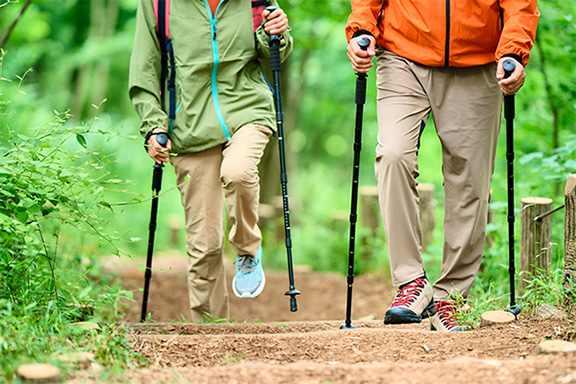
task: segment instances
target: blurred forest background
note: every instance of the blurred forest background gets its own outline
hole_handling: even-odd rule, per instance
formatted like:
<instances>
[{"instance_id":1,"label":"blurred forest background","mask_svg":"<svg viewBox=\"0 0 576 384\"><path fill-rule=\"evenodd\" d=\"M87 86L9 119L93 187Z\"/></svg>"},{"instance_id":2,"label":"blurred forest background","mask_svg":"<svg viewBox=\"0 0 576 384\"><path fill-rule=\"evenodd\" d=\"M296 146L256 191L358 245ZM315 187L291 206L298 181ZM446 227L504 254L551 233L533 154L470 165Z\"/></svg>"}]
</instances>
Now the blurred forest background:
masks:
<instances>
[{"instance_id":1,"label":"blurred forest background","mask_svg":"<svg viewBox=\"0 0 576 384\"><path fill-rule=\"evenodd\" d=\"M138 134L139 120L128 98L128 69L135 27L137 0L22 0L18 2L0 0L0 43L2 48L0 130L3 151L9 151L9 145L33 136L32 131L40 129L48 136L56 118L58 127L76 127L75 140L65 142L67 150L100 159L91 166L99 176L84 181L99 186L76 207L81 211L97 207L95 215L102 219L92 229L105 237L84 235L72 220L57 230L58 235L47 239L54 254L96 257L112 254L142 257L146 254L150 205L152 162L143 149L142 139ZM350 9L349 0L279 0L289 17L296 48L283 66L282 81L288 168L288 182L295 264L309 264L313 269L346 272L348 252L348 228L353 152L355 76L347 59L344 28ZM538 3L541 14L536 45L532 52L525 85L516 98L516 202L523 196L552 197L555 206L562 204L565 178L576 170L576 29L575 25L576 3L572 0L548 0ZM480 288L486 289L488 282L507 274L505 134L502 130L493 185L494 222L489 228L494 237L494 245L486 253ZM272 139L262 170L262 202L277 208L273 217L263 220L265 265L272 268L285 268L282 210L277 203L280 192L277 141ZM424 134L420 157L421 182L435 185L436 227L433 241L425 255L432 279L437 276L442 244L442 180L440 146L431 120ZM165 170L156 241L157 252L176 248L184 252L183 229L179 230L177 239L172 239L171 227L183 224L182 209L172 170L169 165ZM360 185L375 185L373 166L376 130L374 71L369 74L368 102L365 108ZM359 260L358 271L387 271L387 259L383 230L377 236L358 244L359 252L369 255ZM563 251L563 214L554 214L554 264L561 267ZM77 155L69 160L75 166L93 164ZM366 229L359 228L360 237L366 235Z\"/></svg>"}]
</instances>

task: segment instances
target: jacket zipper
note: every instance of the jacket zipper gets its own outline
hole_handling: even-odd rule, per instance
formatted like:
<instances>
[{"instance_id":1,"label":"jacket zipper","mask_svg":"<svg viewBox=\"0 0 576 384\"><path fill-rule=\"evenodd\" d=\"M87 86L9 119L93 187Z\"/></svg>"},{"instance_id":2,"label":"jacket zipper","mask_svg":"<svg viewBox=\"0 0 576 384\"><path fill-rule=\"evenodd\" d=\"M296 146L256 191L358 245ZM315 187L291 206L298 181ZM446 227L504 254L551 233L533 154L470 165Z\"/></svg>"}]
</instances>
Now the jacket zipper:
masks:
<instances>
[{"instance_id":1,"label":"jacket zipper","mask_svg":"<svg viewBox=\"0 0 576 384\"><path fill-rule=\"evenodd\" d=\"M211 82L212 86L212 93L213 101L215 106L216 112L218 118L222 129L228 141L231 137L231 136L224 120L220 104L218 99L216 77L217 79L217 72L219 61L219 57L217 41L216 26L216 20L219 8L225 0L220 1L216 10L213 17L209 3L205 0L204 0L206 5L211 25L212 43L214 64L213 65L212 78Z\"/></svg>"},{"instance_id":2,"label":"jacket zipper","mask_svg":"<svg viewBox=\"0 0 576 384\"><path fill-rule=\"evenodd\" d=\"M445 66L449 66L449 55L450 33L450 0L446 0L446 31L445 52Z\"/></svg>"}]
</instances>

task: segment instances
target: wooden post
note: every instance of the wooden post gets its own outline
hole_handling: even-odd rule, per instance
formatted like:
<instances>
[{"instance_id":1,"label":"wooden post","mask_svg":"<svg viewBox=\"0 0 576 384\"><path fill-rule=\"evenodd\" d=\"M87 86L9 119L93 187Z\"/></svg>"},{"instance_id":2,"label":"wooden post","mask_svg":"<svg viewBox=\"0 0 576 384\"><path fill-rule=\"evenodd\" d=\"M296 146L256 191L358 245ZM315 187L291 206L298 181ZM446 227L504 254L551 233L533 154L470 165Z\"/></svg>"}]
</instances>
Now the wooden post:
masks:
<instances>
[{"instance_id":1,"label":"wooden post","mask_svg":"<svg viewBox=\"0 0 576 384\"><path fill-rule=\"evenodd\" d=\"M550 252L549 245L551 241L551 215L546 216L539 220L535 221L534 218L551 210L553 201L548 198L531 197L521 199L521 232L520 255L520 266L519 291L527 287L529 281L540 273L539 271L548 271L550 267ZM523 270L529 272L529 274L522 274Z\"/></svg>"},{"instance_id":2,"label":"wooden post","mask_svg":"<svg viewBox=\"0 0 576 384\"><path fill-rule=\"evenodd\" d=\"M432 243L433 233L436 221L435 220L435 214L434 185L423 183L417 186L420 197L419 202L419 210L423 241L423 252Z\"/></svg>"},{"instance_id":3,"label":"wooden post","mask_svg":"<svg viewBox=\"0 0 576 384\"><path fill-rule=\"evenodd\" d=\"M574 290L574 285L569 282L576 283L576 174L573 174L568 177L565 190L565 229L564 238L565 260L565 266L563 282L564 292L564 300L565 304L573 303L573 301L576 297L576 293Z\"/></svg>"},{"instance_id":4,"label":"wooden post","mask_svg":"<svg viewBox=\"0 0 576 384\"><path fill-rule=\"evenodd\" d=\"M377 229L381 224L382 220L379 205L377 186L362 186L360 189L360 214L361 226L364 228L369 228L372 236L376 234Z\"/></svg>"}]
</instances>

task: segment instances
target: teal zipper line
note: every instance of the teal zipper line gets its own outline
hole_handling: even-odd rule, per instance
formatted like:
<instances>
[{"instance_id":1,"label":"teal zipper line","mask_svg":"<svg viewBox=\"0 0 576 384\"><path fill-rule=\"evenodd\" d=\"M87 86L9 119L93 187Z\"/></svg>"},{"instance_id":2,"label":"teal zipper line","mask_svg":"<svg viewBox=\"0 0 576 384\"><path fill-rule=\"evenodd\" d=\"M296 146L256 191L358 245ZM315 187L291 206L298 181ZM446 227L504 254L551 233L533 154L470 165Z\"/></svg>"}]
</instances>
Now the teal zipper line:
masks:
<instances>
[{"instance_id":1,"label":"teal zipper line","mask_svg":"<svg viewBox=\"0 0 576 384\"><path fill-rule=\"evenodd\" d=\"M227 139L230 140L231 136L227 128L222 112L218 98L216 83L217 69L218 69L219 59L218 49L216 35L216 20L219 8L224 1L220 1L220 2L213 17L212 12L210 6L206 0L204 1L206 5L211 24L212 40L213 56L214 62L212 74L212 91L213 101L215 105L216 113L223 131Z\"/></svg>"},{"instance_id":2,"label":"teal zipper line","mask_svg":"<svg viewBox=\"0 0 576 384\"><path fill-rule=\"evenodd\" d=\"M170 133L173 133L174 121L176 119L171 119L170 128ZM179 109L181 104L178 104L178 105L175 111L175 115L176 115Z\"/></svg>"}]
</instances>

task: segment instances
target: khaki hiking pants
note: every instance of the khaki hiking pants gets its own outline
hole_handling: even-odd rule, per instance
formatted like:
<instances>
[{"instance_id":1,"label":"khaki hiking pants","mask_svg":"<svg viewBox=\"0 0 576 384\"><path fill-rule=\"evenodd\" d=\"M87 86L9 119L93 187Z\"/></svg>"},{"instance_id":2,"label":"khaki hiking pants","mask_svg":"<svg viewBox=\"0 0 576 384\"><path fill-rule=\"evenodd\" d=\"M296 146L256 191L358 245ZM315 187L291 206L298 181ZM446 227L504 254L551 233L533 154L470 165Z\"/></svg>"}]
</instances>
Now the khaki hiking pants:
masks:
<instances>
[{"instance_id":1,"label":"khaki hiking pants","mask_svg":"<svg viewBox=\"0 0 576 384\"><path fill-rule=\"evenodd\" d=\"M262 236L258 225L259 184L258 165L272 132L269 128L255 125L247 125L239 129L225 145L199 152L182 154L171 158L171 162L174 167L185 213L186 247L188 258L188 278L189 298L193 321L198 322L204 320L204 311L218 318L229 318L229 302L223 255L224 223L224 197L228 216L232 223L229 239L232 249L239 255L256 255L261 245Z\"/></svg>"},{"instance_id":2,"label":"khaki hiking pants","mask_svg":"<svg viewBox=\"0 0 576 384\"><path fill-rule=\"evenodd\" d=\"M423 275L425 271L422 255L422 235L419 217L418 170L417 158L421 134L431 112L442 147L445 207L443 255L440 278L434 285L434 300L446 299L452 292L467 296L480 266L485 238L489 194L501 117L502 94L496 80L496 64L465 68L429 67L412 62L380 48L377 53L377 89L378 141L376 149L375 172L378 186L380 207L386 233L393 285L401 285Z\"/></svg>"}]
</instances>

